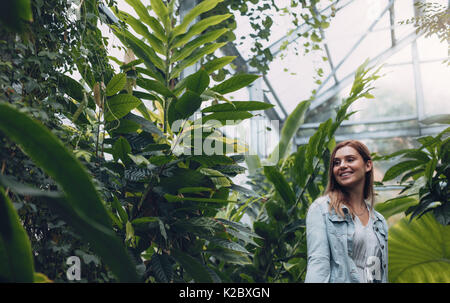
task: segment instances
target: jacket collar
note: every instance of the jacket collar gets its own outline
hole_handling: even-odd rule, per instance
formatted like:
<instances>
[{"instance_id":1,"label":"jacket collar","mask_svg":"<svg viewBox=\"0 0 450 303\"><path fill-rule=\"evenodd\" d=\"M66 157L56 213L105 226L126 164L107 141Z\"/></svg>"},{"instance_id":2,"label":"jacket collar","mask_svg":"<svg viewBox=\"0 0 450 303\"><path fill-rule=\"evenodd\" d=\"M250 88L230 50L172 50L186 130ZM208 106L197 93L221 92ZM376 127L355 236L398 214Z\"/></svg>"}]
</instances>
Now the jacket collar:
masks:
<instances>
[{"instance_id":1,"label":"jacket collar","mask_svg":"<svg viewBox=\"0 0 450 303\"><path fill-rule=\"evenodd\" d=\"M329 219L332 221L337 222L348 221L350 220L351 222L350 212L349 208L347 206L343 205L341 205L341 208L345 216L344 218L337 213L336 212L334 208L331 208ZM330 198L328 197L327 197L327 206L329 207L330 202Z\"/></svg>"},{"instance_id":2,"label":"jacket collar","mask_svg":"<svg viewBox=\"0 0 450 303\"><path fill-rule=\"evenodd\" d=\"M345 216L344 218L338 214L336 212L333 207L331 210L330 217L329 217L331 221L337 222L346 221L351 222L352 220L349 208L345 205L341 205L341 208ZM377 212L373 209L371 213L375 223L375 221L382 221L382 216ZM369 200L365 200L366 205L370 210L370 207ZM327 197L327 204L329 208L330 199L328 195Z\"/></svg>"}]
</instances>

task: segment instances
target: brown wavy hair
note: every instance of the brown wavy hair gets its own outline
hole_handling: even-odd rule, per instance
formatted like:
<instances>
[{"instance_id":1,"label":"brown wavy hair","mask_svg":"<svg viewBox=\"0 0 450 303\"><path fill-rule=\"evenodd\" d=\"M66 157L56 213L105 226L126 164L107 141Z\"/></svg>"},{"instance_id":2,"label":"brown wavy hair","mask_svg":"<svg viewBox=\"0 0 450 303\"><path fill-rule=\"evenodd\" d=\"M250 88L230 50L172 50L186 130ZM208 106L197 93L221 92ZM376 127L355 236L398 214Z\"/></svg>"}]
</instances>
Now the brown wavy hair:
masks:
<instances>
[{"instance_id":1,"label":"brown wavy hair","mask_svg":"<svg viewBox=\"0 0 450 303\"><path fill-rule=\"evenodd\" d=\"M333 172L334 162L333 160L335 156L337 151L341 148L345 146L349 146L355 149L360 154L366 164L368 160L372 160L371 158L369 149L362 142L355 140L346 140L336 145L332 153L330 158L328 180L328 184L325 192L330 198L330 213L332 208L334 208L335 212L344 218L345 216L341 208L342 204L346 204L349 199L349 195L347 191L338 183L334 176ZM365 173L365 181L363 193L365 200L370 199L370 209L373 210L374 198L374 179L373 166L370 171Z\"/></svg>"}]
</instances>

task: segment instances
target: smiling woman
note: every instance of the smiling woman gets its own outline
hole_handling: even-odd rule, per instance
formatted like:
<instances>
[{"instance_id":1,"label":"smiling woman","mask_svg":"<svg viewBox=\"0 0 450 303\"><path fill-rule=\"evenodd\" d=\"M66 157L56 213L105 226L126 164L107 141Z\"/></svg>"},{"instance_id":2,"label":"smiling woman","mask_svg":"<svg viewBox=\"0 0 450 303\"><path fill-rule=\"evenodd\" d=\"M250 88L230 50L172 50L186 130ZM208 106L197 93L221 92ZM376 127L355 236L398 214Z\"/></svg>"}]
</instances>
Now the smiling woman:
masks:
<instances>
[{"instance_id":1,"label":"smiling woman","mask_svg":"<svg viewBox=\"0 0 450 303\"><path fill-rule=\"evenodd\" d=\"M336 145L331 155L329 169L329 180L325 195L313 202L309 208L306 220L308 261L306 278L305 282L362 282L366 283L387 282L387 225L384 217L373 209L373 166L369 151L365 145L355 140L347 140Z\"/></svg>"}]
</instances>

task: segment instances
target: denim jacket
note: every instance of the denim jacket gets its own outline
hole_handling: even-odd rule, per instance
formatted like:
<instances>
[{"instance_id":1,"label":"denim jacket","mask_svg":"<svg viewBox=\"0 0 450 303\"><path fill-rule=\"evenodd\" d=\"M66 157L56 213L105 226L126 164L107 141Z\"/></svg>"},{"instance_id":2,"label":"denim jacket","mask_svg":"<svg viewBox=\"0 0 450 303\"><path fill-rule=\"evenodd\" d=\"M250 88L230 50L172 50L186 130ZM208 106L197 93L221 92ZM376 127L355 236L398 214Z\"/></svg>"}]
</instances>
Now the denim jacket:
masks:
<instances>
[{"instance_id":1,"label":"denim jacket","mask_svg":"<svg viewBox=\"0 0 450 303\"><path fill-rule=\"evenodd\" d=\"M308 211L306 219L307 245L308 262L305 282L319 283L324 282L347 283L345 282L357 283L361 281L355 264L352 258L353 238L355 227L348 208L344 204L342 208L346 218L343 218L337 214L333 208L329 212L329 206L330 200L327 194L315 200L311 205ZM373 210L373 228L379 242L382 251L381 264L381 282L386 283L387 279L388 267L387 263L388 257L388 227L385 219L381 214Z\"/></svg>"}]
</instances>

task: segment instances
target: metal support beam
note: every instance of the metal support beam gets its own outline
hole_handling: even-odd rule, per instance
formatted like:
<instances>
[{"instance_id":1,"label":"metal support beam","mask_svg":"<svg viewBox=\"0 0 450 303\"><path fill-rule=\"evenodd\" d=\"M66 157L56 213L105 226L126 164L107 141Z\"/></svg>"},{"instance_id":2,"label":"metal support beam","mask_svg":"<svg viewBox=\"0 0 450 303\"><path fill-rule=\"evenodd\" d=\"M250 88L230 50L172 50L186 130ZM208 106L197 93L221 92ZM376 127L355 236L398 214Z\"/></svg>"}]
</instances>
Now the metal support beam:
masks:
<instances>
[{"instance_id":1,"label":"metal support beam","mask_svg":"<svg viewBox=\"0 0 450 303\"><path fill-rule=\"evenodd\" d=\"M388 117L390 118L384 118L371 120L357 121L345 121L341 123L341 126L348 126L365 125L369 125L384 124L389 123L400 122L417 121L417 116L415 115L408 115L404 116L398 116L394 118ZM299 129L308 129L317 128L319 127L321 123L303 123L305 124L301 125Z\"/></svg>"},{"instance_id":2,"label":"metal support beam","mask_svg":"<svg viewBox=\"0 0 450 303\"><path fill-rule=\"evenodd\" d=\"M394 0L390 0L387 6L381 13L377 19L373 22L372 23L367 30L360 38L352 47L350 50L338 64L335 69L333 69L326 79L322 82L320 86L318 87L317 92L320 92L324 87L331 77L335 77L335 75L337 71L342 65L350 56L362 42L378 23L381 19L383 15L387 12L394 2Z\"/></svg>"},{"instance_id":3,"label":"metal support beam","mask_svg":"<svg viewBox=\"0 0 450 303\"><path fill-rule=\"evenodd\" d=\"M280 108L284 115L284 119L283 120L287 118L288 114L272 86L271 86L270 82L265 75L263 75L263 79L265 83L269 89L270 92L274 98L277 104Z\"/></svg>"},{"instance_id":4,"label":"metal support beam","mask_svg":"<svg viewBox=\"0 0 450 303\"><path fill-rule=\"evenodd\" d=\"M309 109L310 112L332 98L334 96L342 89L347 85L351 83L355 71L340 79L340 82L317 96L313 101ZM395 46L388 49L383 52L376 57L370 60L369 64L373 64L376 62L380 62L385 61L404 47L410 44L414 41L419 37L414 31L407 36L401 40L397 42Z\"/></svg>"},{"instance_id":5,"label":"metal support beam","mask_svg":"<svg viewBox=\"0 0 450 303\"><path fill-rule=\"evenodd\" d=\"M416 107L417 114L419 121L423 120L424 116L424 97L422 81L421 72L419 61L420 60L418 51L417 42L414 40L411 46L413 66L414 76L415 89ZM415 4L424 2L420 0L414 0L414 14L416 18L421 16L421 12Z\"/></svg>"},{"instance_id":6,"label":"metal support beam","mask_svg":"<svg viewBox=\"0 0 450 303\"><path fill-rule=\"evenodd\" d=\"M396 43L395 26L395 12L394 5L392 5L389 9L390 28L391 42L391 46L394 47Z\"/></svg>"},{"instance_id":7,"label":"metal support beam","mask_svg":"<svg viewBox=\"0 0 450 303\"><path fill-rule=\"evenodd\" d=\"M274 120L279 121L281 122L282 120L274 108L269 108L264 111L266 115L270 120ZM270 100L267 97L265 93L264 96L264 102L270 104L271 104Z\"/></svg>"},{"instance_id":8,"label":"metal support beam","mask_svg":"<svg viewBox=\"0 0 450 303\"><path fill-rule=\"evenodd\" d=\"M443 131L446 127L446 125L439 126L426 127L414 128L400 128L392 130L368 131L358 133L350 132L352 133L336 134L335 137L336 141L338 142L350 139L358 140L371 139L384 139L396 137L417 137L425 135L432 135ZM310 137L296 137L294 140L295 144L298 145L307 144Z\"/></svg>"}]
</instances>

